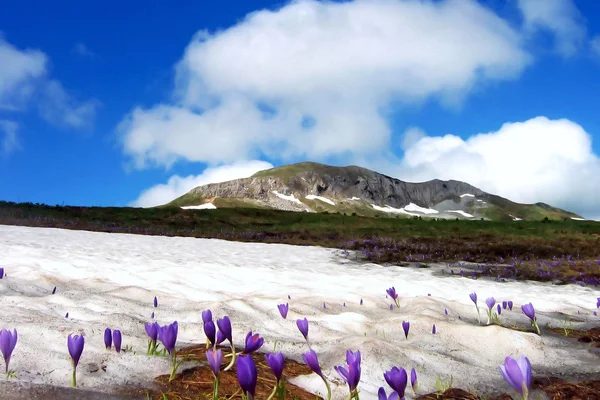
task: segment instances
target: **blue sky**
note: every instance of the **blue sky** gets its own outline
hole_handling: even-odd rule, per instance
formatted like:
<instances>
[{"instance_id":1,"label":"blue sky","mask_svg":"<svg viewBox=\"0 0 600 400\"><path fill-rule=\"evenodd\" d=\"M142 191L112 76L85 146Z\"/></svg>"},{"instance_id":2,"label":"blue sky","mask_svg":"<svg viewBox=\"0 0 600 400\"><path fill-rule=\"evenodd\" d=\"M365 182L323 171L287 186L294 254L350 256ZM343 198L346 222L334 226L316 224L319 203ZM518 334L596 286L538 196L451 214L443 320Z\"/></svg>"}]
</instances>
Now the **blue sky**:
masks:
<instances>
[{"instance_id":1,"label":"blue sky","mask_svg":"<svg viewBox=\"0 0 600 400\"><path fill-rule=\"evenodd\" d=\"M258 170L287 163L309 160L341 165L358 164L411 182L436 178L460 180L520 202L542 201L580 213L589 218L600 218L600 118L600 3L595 1L545 0L428 1L372 0L337 2L302 1L296 2L242 1L213 2L181 1L174 5L158 1L60 2L49 8L44 1L26 0L4 4L0 22L0 199L74 205L157 205L202 184L247 176Z\"/></svg>"}]
</instances>

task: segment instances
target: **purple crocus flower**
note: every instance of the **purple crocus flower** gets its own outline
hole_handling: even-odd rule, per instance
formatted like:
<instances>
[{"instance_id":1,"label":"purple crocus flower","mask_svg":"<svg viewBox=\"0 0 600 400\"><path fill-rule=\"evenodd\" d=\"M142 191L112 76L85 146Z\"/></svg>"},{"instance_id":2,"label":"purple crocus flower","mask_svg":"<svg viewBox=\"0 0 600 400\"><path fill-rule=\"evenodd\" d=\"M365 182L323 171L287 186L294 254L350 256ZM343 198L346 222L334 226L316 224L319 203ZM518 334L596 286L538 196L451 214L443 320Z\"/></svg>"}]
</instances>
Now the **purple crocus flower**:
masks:
<instances>
[{"instance_id":1,"label":"purple crocus flower","mask_svg":"<svg viewBox=\"0 0 600 400\"><path fill-rule=\"evenodd\" d=\"M210 367L215 377L218 377L220 369L222 363L223 355L221 349L217 350L213 349L211 349L206 352L206 356Z\"/></svg>"},{"instance_id":2,"label":"purple crocus flower","mask_svg":"<svg viewBox=\"0 0 600 400\"><path fill-rule=\"evenodd\" d=\"M213 346L215 345L216 337L216 328L214 323L212 320L208 320L210 321L204 323L204 332L206 336L210 342Z\"/></svg>"},{"instance_id":3,"label":"purple crocus flower","mask_svg":"<svg viewBox=\"0 0 600 400\"><path fill-rule=\"evenodd\" d=\"M302 335L304 336L305 340L308 340L309 326L309 324L307 319L306 316L303 320L299 319L296 322L298 328Z\"/></svg>"},{"instance_id":4,"label":"purple crocus flower","mask_svg":"<svg viewBox=\"0 0 600 400\"><path fill-rule=\"evenodd\" d=\"M521 306L521 307L523 314L525 314L531 321L535 321L536 320L534 306L530 303L527 304Z\"/></svg>"},{"instance_id":5,"label":"purple crocus flower","mask_svg":"<svg viewBox=\"0 0 600 400\"><path fill-rule=\"evenodd\" d=\"M502 303L502 307L503 309L507 309L508 304L507 301L503 301Z\"/></svg>"},{"instance_id":6,"label":"purple crocus flower","mask_svg":"<svg viewBox=\"0 0 600 400\"><path fill-rule=\"evenodd\" d=\"M600 308L600 297L597 298L597 303L596 304L597 308Z\"/></svg>"},{"instance_id":7,"label":"purple crocus flower","mask_svg":"<svg viewBox=\"0 0 600 400\"><path fill-rule=\"evenodd\" d=\"M497 314L500 315L502 310L501 306L499 303L497 306Z\"/></svg>"},{"instance_id":8,"label":"purple crocus flower","mask_svg":"<svg viewBox=\"0 0 600 400\"><path fill-rule=\"evenodd\" d=\"M75 335L73 336L69 334L68 337L68 350L73 362L74 367L77 367L79 361L84 347L85 340L83 335Z\"/></svg>"},{"instance_id":9,"label":"purple crocus flower","mask_svg":"<svg viewBox=\"0 0 600 400\"><path fill-rule=\"evenodd\" d=\"M202 312L202 319L204 324L213 319L211 310L207 309Z\"/></svg>"},{"instance_id":10,"label":"purple crocus flower","mask_svg":"<svg viewBox=\"0 0 600 400\"><path fill-rule=\"evenodd\" d=\"M448 315L448 311L449 310L445 309L445 315Z\"/></svg>"},{"instance_id":11,"label":"purple crocus flower","mask_svg":"<svg viewBox=\"0 0 600 400\"><path fill-rule=\"evenodd\" d=\"M165 348L170 355L174 355L175 351L175 346L177 338L178 330L178 324L176 320L171 324L163 326L159 326L158 333L158 338L162 343Z\"/></svg>"},{"instance_id":12,"label":"purple crocus flower","mask_svg":"<svg viewBox=\"0 0 600 400\"><path fill-rule=\"evenodd\" d=\"M245 341L245 348L243 352L243 354L249 354L257 350L263 345L264 341L264 339L260 337L258 333L257 333L253 335L251 331L247 333Z\"/></svg>"},{"instance_id":13,"label":"purple crocus flower","mask_svg":"<svg viewBox=\"0 0 600 400\"><path fill-rule=\"evenodd\" d=\"M73 362L72 387L76 387L76 369L84 348L85 339L83 335L77 335L71 336L69 333L67 342L68 346L68 350Z\"/></svg>"},{"instance_id":14,"label":"purple crocus flower","mask_svg":"<svg viewBox=\"0 0 600 400\"><path fill-rule=\"evenodd\" d=\"M436 334L436 327L434 323L432 329L432 334Z\"/></svg>"},{"instance_id":15,"label":"purple crocus flower","mask_svg":"<svg viewBox=\"0 0 600 400\"><path fill-rule=\"evenodd\" d=\"M5 363L5 370L8 375L10 359L13 351L16 345L18 338L17 330L14 328L12 333L10 330L2 329L0 332L0 350L3 356Z\"/></svg>"},{"instance_id":16,"label":"purple crocus flower","mask_svg":"<svg viewBox=\"0 0 600 400\"><path fill-rule=\"evenodd\" d=\"M68 312L65 314L65 318L69 318L69 314Z\"/></svg>"},{"instance_id":17,"label":"purple crocus flower","mask_svg":"<svg viewBox=\"0 0 600 400\"><path fill-rule=\"evenodd\" d=\"M360 300L360 305L363 305L363 299Z\"/></svg>"},{"instance_id":18,"label":"purple crocus flower","mask_svg":"<svg viewBox=\"0 0 600 400\"><path fill-rule=\"evenodd\" d=\"M411 387L414 393L416 394L418 385L417 378L417 374L415 368L412 368L411 371Z\"/></svg>"},{"instance_id":19,"label":"purple crocus flower","mask_svg":"<svg viewBox=\"0 0 600 400\"><path fill-rule=\"evenodd\" d=\"M474 292L469 295L469 296L472 301L476 306L477 304L477 294Z\"/></svg>"},{"instance_id":20,"label":"purple crocus flower","mask_svg":"<svg viewBox=\"0 0 600 400\"><path fill-rule=\"evenodd\" d=\"M3 279L4 277L4 268L2 267L0 267L0 279Z\"/></svg>"},{"instance_id":21,"label":"purple crocus flower","mask_svg":"<svg viewBox=\"0 0 600 400\"><path fill-rule=\"evenodd\" d=\"M398 298L398 294L396 292L395 287L392 287L388 289L387 288L386 292L392 299L396 300Z\"/></svg>"},{"instance_id":22,"label":"purple crocus flower","mask_svg":"<svg viewBox=\"0 0 600 400\"><path fill-rule=\"evenodd\" d=\"M246 395L249 400L253 400L255 393L256 384L257 380L257 372L255 364L251 355L241 355L238 359L236 365L237 376L239 384L243 391Z\"/></svg>"},{"instance_id":23,"label":"purple crocus flower","mask_svg":"<svg viewBox=\"0 0 600 400\"><path fill-rule=\"evenodd\" d=\"M393 310L393 304L390 304L389 308L392 312Z\"/></svg>"},{"instance_id":24,"label":"purple crocus flower","mask_svg":"<svg viewBox=\"0 0 600 400\"><path fill-rule=\"evenodd\" d=\"M151 319L154 319L155 318L155 314L153 311L151 314Z\"/></svg>"},{"instance_id":25,"label":"purple crocus flower","mask_svg":"<svg viewBox=\"0 0 600 400\"><path fill-rule=\"evenodd\" d=\"M508 306L509 310L513 311L512 310L513 306L513 302L511 301L509 301L507 302Z\"/></svg>"},{"instance_id":26,"label":"purple crocus flower","mask_svg":"<svg viewBox=\"0 0 600 400\"><path fill-rule=\"evenodd\" d=\"M489 310L491 310L494 306L496 302L494 298L492 297L488 298L487 298L485 302Z\"/></svg>"},{"instance_id":27,"label":"purple crocus flower","mask_svg":"<svg viewBox=\"0 0 600 400\"><path fill-rule=\"evenodd\" d=\"M228 316L224 316L223 318L217 320L217 325L219 329L219 330L227 340L231 343L232 343L232 329L231 322Z\"/></svg>"},{"instance_id":28,"label":"purple crocus flower","mask_svg":"<svg viewBox=\"0 0 600 400\"><path fill-rule=\"evenodd\" d=\"M158 307L158 301L156 296L155 295L153 302L155 308Z\"/></svg>"},{"instance_id":29,"label":"purple crocus flower","mask_svg":"<svg viewBox=\"0 0 600 400\"><path fill-rule=\"evenodd\" d=\"M432 296L430 295L432 294L428 293L428 297Z\"/></svg>"},{"instance_id":30,"label":"purple crocus flower","mask_svg":"<svg viewBox=\"0 0 600 400\"><path fill-rule=\"evenodd\" d=\"M541 335L541 333L538 325L536 321L535 310L532 304L528 303L529 304L522 305L521 307L523 314L525 314L530 320L536 331L538 335Z\"/></svg>"},{"instance_id":31,"label":"purple crocus flower","mask_svg":"<svg viewBox=\"0 0 600 400\"><path fill-rule=\"evenodd\" d=\"M304 361L309 367L309 368L323 379L324 379L323 374L322 372L319 364L317 355L314 350L310 350L309 352L303 354L302 357Z\"/></svg>"},{"instance_id":32,"label":"purple crocus flower","mask_svg":"<svg viewBox=\"0 0 600 400\"><path fill-rule=\"evenodd\" d=\"M104 332L104 341L106 349L110 349L112 346L112 332L110 328L106 328Z\"/></svg>"},{"instance_id":33,"label":"purple crocus flower","mask_svg":"<svg viewBox=\"0 0 600 400\"><path fill-rule=\"evenodd\" d=\"M288 300L292 299L291 298L289 294L288 296Z\"/></svg>"},{"instance_id":34,"label":"purple crocus flower","mask_svg":"<svg viewBox=\"0 0 600 400\"><path fill-rule=\"evenodd\" d=\"M404 331L405 335L405 338L407 338L409 330L410 324L408 321L403 321L402 323L402 327Z\"/></svg>"},{"instance_id":35,"label":"purple crocus flower","mask_svg":"<svg viewBox=\"0 0 600 400\"><path fill-rule=\"evenodd\" d=\"M324 301L323 306L323 308L326 309L326 305Z\"/></svg>"},{"instance_id":36,"label":"purple crocus flower","mask_svg":"<svg viewBox=\"0 0 600 400\"><path fill-rule=\"evenodd\" d=\"M397 392L393 391L390 393L389 397L387 396L384 388L382 387L380 387L378 393L378 400L397 400L399 399L398 394Z\"/></svg>"},{"instance_id":37,"label":"purple crocus flower","mask_svg":"<svg viewBox=\"0 0 600 400\"><path fill-rule=\"evenodd\" d=\"M278 353L269 353L265 355L266 360L268 365L278 381L281 381L284 365L284 355L280 352Z\"/></svg>"},{"instance_id":38,"label":"purple crocus flower","mask_svg":"<svg viewBox=\"0 0 600 400\"><path fill-rule=\"evenodd\" d=\"M53 289L52 294L53 296L56 292L57 287L55 286Z\"/></svg>"},{"instance_id":39,"label":"purple crocus flower","mask_svg":"<svg viewBox=\"0 0 600 400\"><path fill-rule=\"evenodd\" d=\"M220 330L218 330L216 336L216 344L219 345L226 340L226 338Z\"/></svg>"},{"instance_id":40,"label":"purple crocus flower","mask_svg":"<svg viewBox=\"0 0 600 400\"><path fill-rule=\"evenodd\" d=\"M360 351L353 352L349 350L346 352L347 368L340 366L333 367L349 386L350 393L354 393L357 388L358 384L360 380L361 371L360 364L361 358Z\"/></svg>"},{"instance_id":41,"label":"purple crocus flower","mask_svg":"<svg viewBox=\"0 0 600 400\"><path fill-rule=\"evenodd\" d=\"M289 304L285 303L287 304L279 304L278 307L280 313L283 319L286 319L287 317L288 312L289 308Z\"/></svg>"},{"instance_id":42,"label":"purple crocus flower","mask_svg":"<svg viewBox=\"0 0 600 400\"><path fill-rule=\"evenodd\" d=\"M156 322L149 324L145 324L145 329L148 336L149 336L152 341L157 341L158 339L159 325L157 322Z\"/></svg>"},{"instance_id":43,"label":"purple crocus flower","mask_svg":"<svg viewBox=\"0 0 600 400\"><path fill-rule=\"evenodd\" d=\"M529 361L526 356L521 356L516 360L510 357L506 357L504 364L499 366L501 372L506 382L514 388L525 400L528 398L528 394L531 383L532 374L531 373L531 366Z\"/></svg>"},{"instance_id":44,"label":"purple crocus flower","mask_svg":"<svg viewBox=\"0 0 600 400\"><path fill-rule=\"evenodd\" d=\"M406 387L408 382L408 377L405 369L394 366L391 370L385 372L384 377L389 386L397 393L399 398L403 398L405 394Z\"/></svg>"},{"instance_id":45,"label":"purple crocus flower","mask_svg":"<svg viewBox=\"0 0 600 400\"><path fill-rule=\"evenodd\" d=\"M114 330L113 333L113 340L115 348L115 349L119 354L121 350L122 339L122 335L120 330Z\"/></svg>"}]
</instances>

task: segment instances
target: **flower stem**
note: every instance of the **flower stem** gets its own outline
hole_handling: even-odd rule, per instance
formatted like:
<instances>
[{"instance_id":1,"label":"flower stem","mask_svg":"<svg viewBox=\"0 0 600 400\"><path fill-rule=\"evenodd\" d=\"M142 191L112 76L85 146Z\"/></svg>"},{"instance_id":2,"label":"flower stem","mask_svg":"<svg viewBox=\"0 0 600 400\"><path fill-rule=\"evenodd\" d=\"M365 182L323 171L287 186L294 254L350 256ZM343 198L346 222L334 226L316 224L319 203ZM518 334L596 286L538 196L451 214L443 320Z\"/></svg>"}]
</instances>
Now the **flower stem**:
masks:
<instances>
[{"instance_id":1,"label":"flower stem","mask_svg":"<svg viewBox=\"0 0 600 400\"><path fill-rule=\"evenodd\" d=\"M236 358L236 355L235 348L232 342L230 342L232 351L232 359L228 366L224 369L224 371L228 371L229 370L234 366Z\"/></svg>"},{"instance_id":2,"label":"flower stem","mask_svg":"<svg viewBox=\"0 0 600 400\"><path fill-rule=\"evenodd\" d=\"M76 367L73 368L72 379L72 387L76 387Z\"/></svg>"},{"instance_id":3,"label":"flower stem","mask_svg":"<svg viewBox=\"0 0 600 400\"><path fill-rule=\"evenodd\" d=\"M541 334L539 326L536 321L532 321L532 323L536 330L537 334L541 336Z\"/></svg>"},{"instance_id":4,"label":"flower stem","mask_svg":"<svg viewBox=\"0 0 600 400\"><path fill-rule=\"evenodd\" d=\"M219 388L219 378L217 375L213 383L213 400L219 400L218 392Z\"/></svg>"},{"instance_id":5,"label":"flower stem","mask_svg":"<svg viewBox=\"0 0 600 400\"><path fill-rule=\"evenodd\" d=\"M172 370L169 380L170 383L174 378L179 365L177 362L175 349L173 352L173 366ZM184 360L180 361L183 362L183 361Z\"/></svg>"},{"instance_id":6,"label":"flower stem","mask_svg":"<svg viewBox=\"0 0 600 400\"><path fill-rule=\"evenodd\" d=\"M331 396L332 392L331 393L331 388L327 380L322 376L322 379L326 386L327 390L327 400L331 400Z\"/></svg>"},{"instance_id":7,"label":"flower stem","mask_svg":"<svg viewBox=\"0 0 600 400\"><path fill-rule=\"evenodd\" d=\"M278 380L276 384L273 389L273 390L267 399L268 400L272 400L272 399L275 395L277 392L279 384L279 382Z\"/></svg>"}]
</instances>

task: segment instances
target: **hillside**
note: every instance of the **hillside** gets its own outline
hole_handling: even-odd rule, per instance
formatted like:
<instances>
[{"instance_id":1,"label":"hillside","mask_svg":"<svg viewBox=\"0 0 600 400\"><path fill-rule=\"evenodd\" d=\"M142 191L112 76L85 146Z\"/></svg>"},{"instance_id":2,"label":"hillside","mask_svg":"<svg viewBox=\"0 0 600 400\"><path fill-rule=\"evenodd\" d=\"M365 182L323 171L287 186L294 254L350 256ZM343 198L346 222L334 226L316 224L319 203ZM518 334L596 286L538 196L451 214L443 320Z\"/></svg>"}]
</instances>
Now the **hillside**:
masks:
<instances>
[{"instance_id":1,"label":"hillside","mask_svg":"<svg viewBox=\"0 0 600 400\"><path fill-rule=\"evenodd\" d=\"M358 166L339 167L310 162L304 162L261 171L248 178L201 186L172 201L167 205L193 209L244 207L275 209L302 212L323 212L353 214L372 217L379 216L416 217L452 219L479 219L508 221L575 218L580 219L578 215L543 203L529 204L520 204L493 194L487 193L467 183L453 180L443 181L438 179L420 183L405 182Z\"/></svg>"}]
</instances>

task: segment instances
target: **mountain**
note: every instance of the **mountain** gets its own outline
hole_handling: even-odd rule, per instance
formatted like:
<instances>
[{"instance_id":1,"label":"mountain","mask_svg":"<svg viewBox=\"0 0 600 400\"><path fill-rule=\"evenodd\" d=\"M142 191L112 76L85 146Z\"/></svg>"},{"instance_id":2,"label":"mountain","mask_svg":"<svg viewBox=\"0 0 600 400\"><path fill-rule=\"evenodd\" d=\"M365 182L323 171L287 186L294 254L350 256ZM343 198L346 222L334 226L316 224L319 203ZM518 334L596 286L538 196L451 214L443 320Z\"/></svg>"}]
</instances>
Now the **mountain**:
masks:
<instances>
[{"instance_id":1,"label":"mountain","mask_svg":"<svg viewBox=\"0 0 600 400\"><path fill-rule=\"evenodd\" d=\"M581 219L578 215L543 203L529 204L519 204L499 196L487 193L467 183L453 180L443 181L438 179L420 183L405 182L358 166L339 167L310 162L304 162L261 171L248 178L199 186L166 205L191 209L202 209L232 207L258 207L303 212L334 212L367 216L389 216L449 218L503 220L531 220L572 218Z\"/></svg>"}]
</instances>

